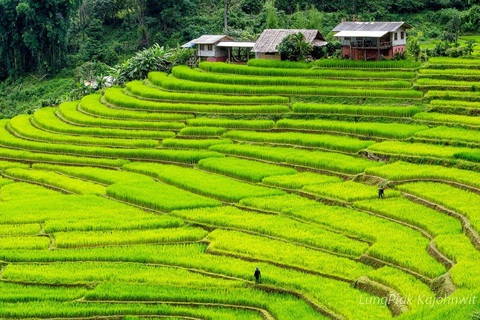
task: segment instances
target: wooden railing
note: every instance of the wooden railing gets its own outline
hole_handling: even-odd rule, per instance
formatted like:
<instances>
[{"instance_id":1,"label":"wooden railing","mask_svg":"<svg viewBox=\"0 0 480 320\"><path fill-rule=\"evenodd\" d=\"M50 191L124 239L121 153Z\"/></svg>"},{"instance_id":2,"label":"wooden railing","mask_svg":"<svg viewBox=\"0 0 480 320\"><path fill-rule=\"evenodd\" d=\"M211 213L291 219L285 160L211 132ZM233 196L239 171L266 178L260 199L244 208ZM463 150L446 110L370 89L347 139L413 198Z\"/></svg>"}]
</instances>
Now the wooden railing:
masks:
<instances>
[{"instance_id":1,"label":"wooden railing","mask_svg":"<svg viewBox=\"0 0 480 320\"><path fill-rule=\"evenodd\" d=\"M392 42L390 41L383 41L378 43L374 41L369 41L360 40L356 41L352 41L350 45L354 48L370 48L375 49L380 48L387 48L392 46Z\"/></svg>"}]
</instances>

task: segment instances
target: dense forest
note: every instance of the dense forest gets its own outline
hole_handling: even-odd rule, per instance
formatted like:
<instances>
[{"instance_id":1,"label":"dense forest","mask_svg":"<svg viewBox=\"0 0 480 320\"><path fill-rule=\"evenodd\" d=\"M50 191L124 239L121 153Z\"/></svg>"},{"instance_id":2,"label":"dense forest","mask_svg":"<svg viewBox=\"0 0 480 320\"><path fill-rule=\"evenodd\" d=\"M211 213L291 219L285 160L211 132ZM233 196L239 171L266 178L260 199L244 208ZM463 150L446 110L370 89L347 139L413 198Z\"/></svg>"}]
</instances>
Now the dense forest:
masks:
<instances>
[{"instance_id":1,"label":"dense forest","mask_svg":"<svg viewBox=\"0 0 480 320\"><path fill-rule=\"evenodd\" d=\"M325 36L341 19L370 21L391 20L404 20L415 26L414 35L420 39L440 38L447 33L478 34L480 23L480 0L339 0L335 1L315 0L230 0L217 1L198 0L0 0L0 82L0 110L5 116L6 101L13 101L12 94L43 97L42 93L49 90L35 85L25 94L25 87L35 81L60 77L69 81L54 84L56 95L59 88L71 88L75 69L87 63L96 63L114 66L131 56L134 52L157 43L161 46L175 47L202 34L212 34L225 33L244 40L254 40L264 28L318 28ZM6 86L11 88L22 83L18 92L5 91Z\"/></svg>"}]
</instances>

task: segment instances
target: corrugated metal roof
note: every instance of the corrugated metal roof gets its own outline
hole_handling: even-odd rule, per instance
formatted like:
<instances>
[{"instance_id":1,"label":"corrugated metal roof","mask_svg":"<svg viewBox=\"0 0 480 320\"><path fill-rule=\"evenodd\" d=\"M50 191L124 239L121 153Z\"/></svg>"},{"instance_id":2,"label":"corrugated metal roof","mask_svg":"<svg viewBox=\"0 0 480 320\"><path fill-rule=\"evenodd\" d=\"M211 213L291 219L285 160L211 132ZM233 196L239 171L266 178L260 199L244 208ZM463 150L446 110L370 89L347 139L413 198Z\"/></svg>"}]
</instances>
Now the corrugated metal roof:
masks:
<instances>
[{"instance_id":1,"label":"corrugated metal roof","mask_svg":"<svg viewBox=\"0 0 480 320\"><path fill-rule=\"evenodd\" d=\"M255 43L256 42L244 42L226 41L222 41L217 44L217 47L245 47L250 48L254 47Z\"/></svg>"},{"instance_id":2,"label":"corrugated metal roof","mask_svg":"<svg viewBox=\"0 0 480 320\"><path fill-rule=\"evenodd\" d=\"M332 30L333 32L348 31L379 31L394 32L399 28L403 26L406 28L412 28L412 26L407 23L402 21L398 22L342 22L338 25Z\"/></svg>"},{"instance_id":3,"label":"corrugated metal roof","mask_svg":"<svg viewBox=\"0 0 480 320\"><path fill-rule=\"evenodd\" d=\"M222 40L230 41L234 41L234 39L228 36L224 35L203 35L198 38L194 39L183 45L180 47L186 48L191 47L197 44L214 44Z\"/></svg>"},{"instance_id":4,"label":"corrugated metal roof","mask_svg":"<svg viewBox=\"0 0 480 320\"><path fill-rule=\"evenodd\" d=\"M314 29L265 29L260 36L252 50L252 52L267 52L271 53L278 52L277 47L284 38L289 35L294 34L301 33L305 36L305 41L315 46L322 46L327 44L326 40L319 31Z\"/></svg>"},{"instance_id":5,"label":"corrugated metal roof","mask_svg":"<svg viewBox=\"0 0 480 320\"><path fill-rule=\"evenodd\" d=\"M389 32L387 31L341 31L334 35L336 37L363 37L380 38Z\"/></svg>"}]
</instances>

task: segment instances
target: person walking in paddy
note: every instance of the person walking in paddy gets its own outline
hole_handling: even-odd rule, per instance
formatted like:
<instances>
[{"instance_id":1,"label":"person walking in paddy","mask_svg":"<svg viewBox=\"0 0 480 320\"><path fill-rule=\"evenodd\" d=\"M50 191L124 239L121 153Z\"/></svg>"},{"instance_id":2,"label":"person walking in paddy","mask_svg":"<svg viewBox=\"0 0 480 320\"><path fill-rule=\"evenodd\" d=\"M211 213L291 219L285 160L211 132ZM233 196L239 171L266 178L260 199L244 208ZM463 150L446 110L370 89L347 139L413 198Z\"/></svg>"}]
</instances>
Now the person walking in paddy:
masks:
<instances>
[{"instance_id":1,"label":"person walking in paddy","mask_svg":"<svg viewBox=\"0 0 480 320\"><path fill-rule=\"evenodd\" d=\"M260 284L261 282L261 273L258 267L256 267L256 269L254 273L255 280L255 284Z\"/></svg>"},{"instance_id":2,"label":"person walking in paddy","mask_svg":"<svg viewBox=\"0 0 480 320\"><path fill-rule=\"evenodd\" d=\"M384 197L384 192L386 188L387 187L382 187L378 189L378 198L381 199L379 198L383 199Z\"/></svg>"}]
</instances>

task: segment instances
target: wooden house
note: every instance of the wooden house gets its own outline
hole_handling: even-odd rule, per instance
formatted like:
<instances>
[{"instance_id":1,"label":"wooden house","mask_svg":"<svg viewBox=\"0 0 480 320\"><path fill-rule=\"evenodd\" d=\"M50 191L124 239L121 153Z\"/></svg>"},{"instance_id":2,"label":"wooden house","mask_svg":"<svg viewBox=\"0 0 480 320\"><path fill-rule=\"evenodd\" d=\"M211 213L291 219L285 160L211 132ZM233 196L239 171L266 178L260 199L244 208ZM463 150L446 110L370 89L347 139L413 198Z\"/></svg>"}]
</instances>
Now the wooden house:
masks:
<instances>
[{"instance_id":1,"label":"wooden house","mask_svg":"<svg viewBox=\"0 0 480 320\"><path fill-rule=\"evenodd\" d=\"M286 36L293 34L302 33L305 38L305 42L306 42L315 47L318 47L327 45L327 42L323 36L318 30L312 29L265 29L260 36L253 47L252 52L255 52L255 58L260 59L268 59L281 60L281 57L278 51L277 47Z\"/></svg>"},{"instance_id":2,"label":"wooden house","mask_svg":"<svg viewBox=\"0 0 480 320\"><path fill-rule=\"evenodd\" d=\"M222 62L236 60L246 60L248 61L251 48L254 46L255 42L240 42L226 35L202 35L202 36L183 45L180 47L187 48L196 47L197 56L199 61ZM235 48L237 49L235 53Z\"/></svg>"},{"instance_id":3,"label":"wooden house","mask_svg":"<svg viewBox=\"0 0 480 320\"><path fill-rule=\"evenodd\" d=\"M406 34L406 30L413 27L405 22L342 22L331 31L335 33L334 37L338 38L342 45L342 54L345 58L355 60L378 61L384 58L392 58L398 52L405 52L407 38Z\"/></svg>"}]
</instances>

